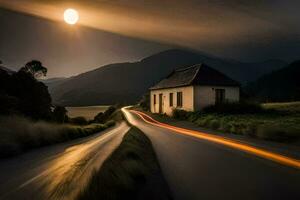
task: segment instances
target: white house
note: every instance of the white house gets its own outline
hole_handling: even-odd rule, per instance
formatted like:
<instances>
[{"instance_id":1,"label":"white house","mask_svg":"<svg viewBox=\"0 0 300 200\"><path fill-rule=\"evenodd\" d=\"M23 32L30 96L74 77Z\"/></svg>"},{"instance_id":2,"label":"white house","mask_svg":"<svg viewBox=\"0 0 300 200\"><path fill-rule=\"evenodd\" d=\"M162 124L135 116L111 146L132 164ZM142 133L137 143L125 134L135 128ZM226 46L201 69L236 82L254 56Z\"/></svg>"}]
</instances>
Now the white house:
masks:
<instances>
[{"instance_id":1,"label":"white house","mask_svg":"<svg viewBox=\"0 0 300 200\"><path fill-rule=\"evenodd\" d=\"M199 64L186 68L173 71L171 74L154 86L150 88L150 107L152 113L165 113L168 115L172 114L173 109L183 109L189 111L197 111L207 106L227 102L238 102L240 97L240 84L236 81L228 77L222 73L204 64Z\"/></svg>"}]
</instances>

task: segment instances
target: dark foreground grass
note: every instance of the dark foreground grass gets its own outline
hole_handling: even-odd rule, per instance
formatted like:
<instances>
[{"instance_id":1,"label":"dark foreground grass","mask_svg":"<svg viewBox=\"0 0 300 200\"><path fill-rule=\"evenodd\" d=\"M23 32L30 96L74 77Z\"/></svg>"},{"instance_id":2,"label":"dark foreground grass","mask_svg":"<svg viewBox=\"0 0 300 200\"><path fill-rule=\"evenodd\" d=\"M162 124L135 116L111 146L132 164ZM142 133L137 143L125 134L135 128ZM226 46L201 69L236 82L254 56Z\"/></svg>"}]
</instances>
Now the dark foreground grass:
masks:
<instances>
[{"instance_id":1,"label":"dark foreground grass","mask_svg":"<svg viewBox=\"0 0 300 200\"><path fill-rule=\"evenodd\" d=\"M101 131L105 129L114 125L115 123L114 121L110 121L104 124L91 124L87 126L79 126L63 124L58 124L41 121L32 121L28 119L22 117L16 116L8 116L4 117L0 117L0 158L9 157L37 147L45 146L87 136Z\"/></svg>"},{"instance_id":2,"label":"dark foreground grass","mask_svg":"<svg viewBox=\"0 0 300 200\"><path fill-rule=\"evenodd\" d=\"M172 199L167 185L163 177L150 140L137 128L133 127L124 137L120 145L103 164L100 170L94 173L89 184L81 194L78 200L122 200L128 199L159 200Z\"/></svg>"}]
</instances>

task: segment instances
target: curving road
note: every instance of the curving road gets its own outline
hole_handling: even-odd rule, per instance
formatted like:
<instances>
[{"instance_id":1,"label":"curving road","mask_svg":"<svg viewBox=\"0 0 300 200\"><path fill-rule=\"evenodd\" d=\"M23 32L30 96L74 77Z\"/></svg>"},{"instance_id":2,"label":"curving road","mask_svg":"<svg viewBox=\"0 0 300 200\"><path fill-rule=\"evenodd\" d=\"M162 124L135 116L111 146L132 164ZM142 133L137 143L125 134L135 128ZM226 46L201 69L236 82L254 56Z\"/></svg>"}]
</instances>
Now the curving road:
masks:
<instances>
[{"instance_id":1,"label":"curving road","mask_svg":"<svg viewBox=\"0 0 300 200\"><path fill-rule=\"evenodd\" d=\"M275 200L281 200L285 199L292 200L300 200L300 175L299 160L290 159L267 151L258 151L258 154L231 146L221 142L210 140L210 136L204 133L194 134L185 134L179 130L158 124L149 117L135 112L132 112L124 108L122 110L125 114L129 122L142 130L151 140L159 160L161 167L175 199L182 200L206 200L223 199L237 200L241 199L246 200L266 200L270 199ZM255 147L247 146L247 148L255 150Z\"/></svg>"},{"instance_id":2,"label":"curving road","mask_svg":"<svg viewBox=\"0 0 300 200\"><path fill-rule=\"evenodd\" d=\"M124 122L107 130L95 135L83 139L79 139L71 142L56 145L35 150L14 158L0 161L0 199L15 200L33 200L56 199L63 199L70 200L74 199L78 193L84 188L94 169L99 168L103 162L120 143L125 133L129 130L129 126Z\"/></svg>"}]
</instances>

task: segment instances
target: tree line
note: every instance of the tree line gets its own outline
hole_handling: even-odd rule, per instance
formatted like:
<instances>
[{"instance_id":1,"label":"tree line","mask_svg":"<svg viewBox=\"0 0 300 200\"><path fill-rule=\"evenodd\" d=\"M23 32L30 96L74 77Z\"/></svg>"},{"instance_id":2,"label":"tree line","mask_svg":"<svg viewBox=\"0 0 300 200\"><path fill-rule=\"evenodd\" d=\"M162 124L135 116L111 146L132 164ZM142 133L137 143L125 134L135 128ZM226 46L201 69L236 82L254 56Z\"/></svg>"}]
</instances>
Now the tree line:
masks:
<instances>
[{"instance_id":1,"label":"tree line","mask_svg":"<svg viewBox=\"0 0 300 200\"><path fill-rule=\"evenodd\" d=\"M4 69L0 69L0 115L20 115L31 118L35 120L47 120L51 121L64 122L67 116L66 115L67 111L64 107L56 106L52 105L51 101L51 97L45 84L37 80L37 78L47 75L47 69L39 60L33 60L27 63L16 72L10 73ZM0 61L0 66L2 66L2 61Z\"/></svg>"}]
</instances>

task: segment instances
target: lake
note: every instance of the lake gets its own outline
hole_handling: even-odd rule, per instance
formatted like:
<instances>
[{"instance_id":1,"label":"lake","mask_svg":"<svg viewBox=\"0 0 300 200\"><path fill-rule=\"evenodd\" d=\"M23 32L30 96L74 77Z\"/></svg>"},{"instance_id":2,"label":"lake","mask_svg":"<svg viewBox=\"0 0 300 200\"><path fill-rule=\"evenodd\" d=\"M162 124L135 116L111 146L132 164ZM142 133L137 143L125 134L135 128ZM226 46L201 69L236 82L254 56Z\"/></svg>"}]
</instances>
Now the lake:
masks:
<instances>
[{"instance_id":1,"label":"lake","mask_svg":"<svg viewBox=\"0 0 300 200\"><path fill-rule=\"evenodd\" d=\"M66 108L68 111L68 116L72 118L75 117L81 116L84 117L89 120L94 118L99 112L104 112L110 106L86 106L82 107L66 107Z\"/></svg>"}]
</instances>

